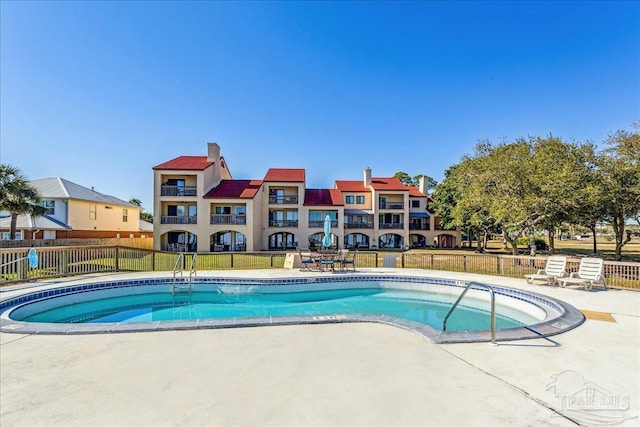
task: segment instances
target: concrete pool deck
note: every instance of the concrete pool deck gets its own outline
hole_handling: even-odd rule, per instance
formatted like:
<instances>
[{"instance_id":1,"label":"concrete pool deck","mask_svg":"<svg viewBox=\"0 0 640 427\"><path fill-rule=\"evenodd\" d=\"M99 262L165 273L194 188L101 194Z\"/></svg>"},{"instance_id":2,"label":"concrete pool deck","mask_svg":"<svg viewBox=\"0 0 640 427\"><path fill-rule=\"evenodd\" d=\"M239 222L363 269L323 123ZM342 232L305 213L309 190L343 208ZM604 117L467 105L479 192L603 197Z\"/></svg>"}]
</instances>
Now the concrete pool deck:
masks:
<instances>
[{"instance_id":1,"label":"concrete pool deck","mask_svg":"<svg viewBox=\"0 0 640 427\"><path fill-rule=\"evenodd\" d=\"M586 322L574 330L549 338L501 343L496 346L485 343L436 345L415 332L380 324L329 324L89 335L32 335L0 333L0 425L228 425L326 426L395 425L604 425L619 421L623 425L640 425L640 292L613 290L589 292L579 289L529 285L522 279L410 269L374 269L361 271L366 273L458 278L528 290L563 300L588 314ZM272 278L309 275L295 270L231 271L212 272L227 277ZM19 287L50 286L44 282L2 289L3 298ZM118 280L136 276L131 274L116 274ZM77 277L59 280L79 282L86 279Z\"/></svg>"}]
</instances>

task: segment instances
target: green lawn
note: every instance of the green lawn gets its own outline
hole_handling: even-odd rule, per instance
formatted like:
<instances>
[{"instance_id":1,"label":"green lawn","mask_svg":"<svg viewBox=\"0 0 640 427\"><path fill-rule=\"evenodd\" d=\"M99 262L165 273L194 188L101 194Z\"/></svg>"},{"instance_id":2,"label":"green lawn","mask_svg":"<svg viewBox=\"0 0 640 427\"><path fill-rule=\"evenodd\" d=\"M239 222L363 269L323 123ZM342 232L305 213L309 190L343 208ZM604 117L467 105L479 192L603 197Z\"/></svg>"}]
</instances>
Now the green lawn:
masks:
<instances>
[{"instance_id":1,"label":"green lawn","mask_svg":"<svg viewBox=\"0 0 640 427\"><path fill-rule=\"evenodd\" d=\"M593 239L585 240L555 240L555 247L556 254L564 254L570 256L588 256L593 255ZM622 248L622 261L631 262L640 262L640 238L636 237ZM615 248L615 244L609 241L602 239L598 239L597 244L597 256L611 261L614 260ZM501 239L488 242L488 253L509 255L511 252L510 248L504 250ZM474 250L475 246L470 249L466 248L461 250L451 250L451 253L467 253ZM524 247L519 247L520 254L529 254L529 249ZM548 251L541 251L539 255L548 255ZM443 250L432 250L441 254Z\"/></svg>"}]
</instances>

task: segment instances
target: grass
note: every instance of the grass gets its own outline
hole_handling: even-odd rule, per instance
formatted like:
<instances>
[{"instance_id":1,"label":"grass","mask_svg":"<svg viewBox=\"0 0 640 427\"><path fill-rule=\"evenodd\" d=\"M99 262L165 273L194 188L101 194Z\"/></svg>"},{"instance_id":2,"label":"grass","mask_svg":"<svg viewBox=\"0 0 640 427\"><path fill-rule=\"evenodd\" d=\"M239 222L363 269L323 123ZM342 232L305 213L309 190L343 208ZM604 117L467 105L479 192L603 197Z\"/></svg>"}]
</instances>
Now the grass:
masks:
<instances>
[{"instance_id":1,"label":"grass","mask_svg":"<svg viewBox=\"0 0 640 427\"><path fill-rule=\"evenodd\" d=\"M555 240L555 253L557 254L577 257L584 256L593 256L593 239L585 240ZM640 238L635 237L622 248L622 262L640 262ZM615 243L602 239L598 239L597 244L597 256L610 261L615 260ZM487 253L511 255L511 248L504 249L501 239L488 242ZM472 248L461 249L457 250L447 250L448 252L462 254L475 250L475 241ZM519 254L529 254L529 249L526 247L519 247ZM432 251L435 253L444 253L440 250L418 250L421 251ZM538 251L539 255L548 255L548 251Z\"/></svg>"}]
</instances>

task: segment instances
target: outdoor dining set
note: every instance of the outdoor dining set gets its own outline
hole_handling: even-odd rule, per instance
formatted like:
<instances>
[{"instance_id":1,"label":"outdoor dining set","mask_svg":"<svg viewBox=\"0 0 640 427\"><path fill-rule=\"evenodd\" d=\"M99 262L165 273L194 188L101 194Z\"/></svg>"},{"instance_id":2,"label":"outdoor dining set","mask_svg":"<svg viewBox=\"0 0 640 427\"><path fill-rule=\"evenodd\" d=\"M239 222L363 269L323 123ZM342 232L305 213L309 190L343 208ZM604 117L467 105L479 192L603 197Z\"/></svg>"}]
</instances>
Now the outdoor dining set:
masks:
<instances>
[{"instance_id":1,"label":"outdoor dining set","mask_svg":"<svg viewBox=\"0 0 640 427\"><path fill-rule=\"evenodd\" d=\"M301 271L336 272L336 264L341 272L351 269L355 272L355 266L356 252L351 252L347 249L342 249L338 250L324 250L316 252L307 252L299 251L300 260L302 267Z\"/></svg>"}]
</instances>

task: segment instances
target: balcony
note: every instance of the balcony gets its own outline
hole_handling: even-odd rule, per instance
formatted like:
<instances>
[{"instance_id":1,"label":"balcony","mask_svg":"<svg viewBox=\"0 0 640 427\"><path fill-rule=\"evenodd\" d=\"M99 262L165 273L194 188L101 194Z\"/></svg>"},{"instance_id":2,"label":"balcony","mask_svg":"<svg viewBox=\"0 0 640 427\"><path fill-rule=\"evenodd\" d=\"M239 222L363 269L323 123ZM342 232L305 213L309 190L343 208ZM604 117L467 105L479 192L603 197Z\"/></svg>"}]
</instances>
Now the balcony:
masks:
<instances>
[{"instance_id":1,"label":"balcony","mask_svg":"<svg viewBox=\"0 0 640 427\"><path fill-rule=\"evenodd\" d=\"M298 227L298 220L269 220L269 226L272 227Z\"/></svg>"},{"instance_id":2,"label":"balcony","mask_svg":"<svg viewBox=\"0 0 640 427\"><path fill-rule=\"evenodd\" d=\"M197 196L197 186L187 186L165 185L161 185L161 196L175 196L179 197L188 196Z\"/></svg>"},{"instance_id":3,"label":"balcony","mask_svg":"<svg viewBox=\"0 0 640 427\"><path fill-rule=\"evenodd\" d=\"M161 218L161 224L197 224L197 216L173 216L163 215Z\"/></svg>"},{"instance_id":4,"label":"balcony","mask_svg":"<svg viewBox=\"0 0 640 427\"><path fill-rule=\"evenodd\" d=\"M380 202L379 204L379 208L381 209L394 210L403 210L405 205L401 202Z\"/></svg>"},{"instance_id":5,"label":"balcony","mask_svg":"<svg viewBox=\"0 0 640 427\"><path fill-rule=\"evenodd\" d=\"M219 225L246 225L246 215L242 214L212 214L210 220L210 224Z\"/></svg>"},{"instance_id":6,"label":"balcony","mask_svg":"<svg viewBox=\"0 0 640 427\"><path fill-rule=\"evenodd\" d=\"M344 224L344 228L363 229L372 229L373 227L373 223L371 222L345 222Z\"/></svg>"},{"instance_id":7,"label":"balcony","mask_svg":"<svg viewBox=\"0 0 640 427\"><path fill-rule=\"evenodd\" d=\"M412 222L409 226L409 229L412 230L430 230L430 226L428 223L424 224L414 224Z\"/></svg>"},{"instance_id":8,"label":"balcony","mask_svg":"<svg viewBox=\"0 0 640 427\"><path fill-rule=\"evenodd\" d=\"M379 225L379 229L404 229L404 224L402 223L380 223Z\"/></svg>"},{"instance_id":9,"label":"balcony","mask_svg":"<svg viewBox=\"0 0 640 427\"><path fill-rule=\"evenodd\" d=\"M270 195L269 198L269 203L272 204L298 204L298 196L280 196Z\"/></svg>"},{"instance_id":10,"label":"balcony","mask_svg":"<svg viewBox=\"0 0 640 427\"><path fill-rule=\"evenodd\" d=\"M323 228L324 226L324 220L310 220L309 223L309 228ZM336 220L332 220L331 222L331 226L333 227L337 227L338 225L338 221Z\"/></svg>"}]
</instances>

